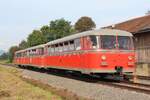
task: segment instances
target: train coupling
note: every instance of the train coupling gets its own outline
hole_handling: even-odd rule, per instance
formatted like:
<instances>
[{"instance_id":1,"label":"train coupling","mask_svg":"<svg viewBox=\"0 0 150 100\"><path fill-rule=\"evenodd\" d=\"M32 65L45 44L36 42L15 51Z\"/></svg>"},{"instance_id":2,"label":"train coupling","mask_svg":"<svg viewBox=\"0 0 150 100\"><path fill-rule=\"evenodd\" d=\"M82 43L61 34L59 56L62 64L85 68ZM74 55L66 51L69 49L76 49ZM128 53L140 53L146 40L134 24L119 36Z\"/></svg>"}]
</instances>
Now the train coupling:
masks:
<instances>
[{"instance_id":1,"label":"train coupling","mask_svg":"<svg viewBox=\"0 0 150 100\"><path fill-rule=\"evenodd\" d=\"M115 67L116 73L114 75L116 80L120 80L120 81L124 79L123 72L123 67L121 66L117 66Z\"/></svg>"},{"instance_id":2,"label":"train coupling","mask_svg":"<svg viewBox=\"0 0 150 100\"><path fill-rule=\"evenodd\" d=\"M121 66L117 66L115 67L116 73L116 74L123 75L123 67Z\"/></svg>"}]
</instances>

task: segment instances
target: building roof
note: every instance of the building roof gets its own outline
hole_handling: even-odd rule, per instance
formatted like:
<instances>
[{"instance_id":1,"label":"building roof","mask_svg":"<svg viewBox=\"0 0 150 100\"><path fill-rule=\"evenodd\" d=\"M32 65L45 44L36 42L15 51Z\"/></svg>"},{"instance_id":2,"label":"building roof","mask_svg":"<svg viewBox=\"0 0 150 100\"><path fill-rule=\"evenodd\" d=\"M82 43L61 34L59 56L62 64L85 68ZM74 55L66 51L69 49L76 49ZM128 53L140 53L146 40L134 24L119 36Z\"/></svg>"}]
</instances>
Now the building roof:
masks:
<instances>
[{"instance_id":1,"label":"building roof","mask_svg":"<svg viewBox=\"0 0 150 100\"><path fill-rule=\"evenodd\" d=\"M121 23L116 24L114 28L117 29L124 30L130 32L132 32L134 35L134 33L138 33L139 31L144 30L150 29L150 15L145 15L147 16L144 16L132 19ZM112 26L109 26L106 28L110 28Z\"/></svg>"}]
</instances>

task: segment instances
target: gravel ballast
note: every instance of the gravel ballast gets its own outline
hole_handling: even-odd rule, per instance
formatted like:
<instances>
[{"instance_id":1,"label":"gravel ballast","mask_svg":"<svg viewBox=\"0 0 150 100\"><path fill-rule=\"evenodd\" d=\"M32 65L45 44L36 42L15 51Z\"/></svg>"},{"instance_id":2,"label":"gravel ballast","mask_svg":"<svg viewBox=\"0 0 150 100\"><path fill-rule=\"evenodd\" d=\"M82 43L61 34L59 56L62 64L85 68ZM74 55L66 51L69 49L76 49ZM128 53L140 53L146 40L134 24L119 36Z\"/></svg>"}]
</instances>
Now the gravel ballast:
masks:
<instances>
[{"instance_id":1,"label":"gravel ballast","mask_svg":"<svg viewBox=\"0 0 150 100\"><path fill-rule=\"evenodd\" d=\"M93 83L86 82L73 79L71 79L63 77L53 75L49 74L41 73L27 70L23 70L22 73L23 76L26 77L43 82L45 84L47 84L53 87L59 88L62 89L67 89L67 91L73 92L79 96L91 99L98 100L150 100L150 95L142 93L138 93L134 91L130 91L125 89L116 88L104 85Z\"/></svg>"}]
</instances>

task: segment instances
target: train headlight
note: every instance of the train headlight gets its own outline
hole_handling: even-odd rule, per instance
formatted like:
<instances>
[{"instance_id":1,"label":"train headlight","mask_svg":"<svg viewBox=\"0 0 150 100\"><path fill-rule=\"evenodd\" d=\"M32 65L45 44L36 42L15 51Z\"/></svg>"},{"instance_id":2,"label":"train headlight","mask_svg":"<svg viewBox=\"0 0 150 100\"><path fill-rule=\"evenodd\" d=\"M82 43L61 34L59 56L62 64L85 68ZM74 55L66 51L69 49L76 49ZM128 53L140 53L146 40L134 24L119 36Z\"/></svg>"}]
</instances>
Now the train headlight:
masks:
<instances>
[{"instance_id":1,"label":"train headlight","mask_svg":"<svg viewBox=\"0 0 150 100\"><path fill-rule=\"evenodd\" d=\"M133 60L133 57L131 56L128 57L129 60Z\"/></svg>"},{"instance_id":2,"label":"train headlight","mask_svg":"<svg viewBox=\"0 0 150 100\"><path fill-rule=\"evenodd\" d=\"M106 56L102 55L101 58L102 60L106 60Z\"/></svg>"}]
</instances>

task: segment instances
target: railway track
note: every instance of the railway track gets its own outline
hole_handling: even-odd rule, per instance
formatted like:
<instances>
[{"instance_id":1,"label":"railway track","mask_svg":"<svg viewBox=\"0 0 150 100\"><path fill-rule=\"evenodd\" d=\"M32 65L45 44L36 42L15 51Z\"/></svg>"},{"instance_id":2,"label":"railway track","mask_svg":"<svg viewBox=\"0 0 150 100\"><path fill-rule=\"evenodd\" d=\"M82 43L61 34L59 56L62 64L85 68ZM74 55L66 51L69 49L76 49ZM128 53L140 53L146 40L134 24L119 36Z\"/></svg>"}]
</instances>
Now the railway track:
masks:
<instances>
[{"instance_id":1,"label":"railway track","mask_svg":"<svg viewBox=\"0 0 150 100\"><path fill-rule=\"evenodd\" d=\"M104 81L97 78L93 78L90 76L84 75L81 77L74 75L76 76L72 75L67 75L61 74L63 75L59 75L61 76L74 79L78 80L83 81L94 83L105 85L117 88L125 89L134 91L142 93L150 94L150 85L148 84L139 83L135 83L131 81L114 82L110 81L106 81L106 80ZM0 64L3 65L15 67L19 68L17 66L10 64ZM53 73L45 72L49 74L53 74L57 75L59 73L51 72ZM142 78L150 80L149 79L149 78L142 77ZM39 70L37 71L43 73L43 71L39 71Z\"/></svg>"},{"instance_id":2,"label":"railway track","mask_svg":"<svg viewBox=\"0 0 150 100\"><path fill-rule=\"evenodd\" d=\"M114 82L116 83L112 82L114 83L102 83L102 84L112 86L116 88L118 88L130 90L142 93L150 94L150 85L138 83L124 82L119 82L121 83ZM101 83L102 82L99 83L100 85Z\"/></svg>"},{"instance_id":3,"label":"railway track","mask_svg":"<svg viewBox=\"0 0 150 100\"><path fill-rule=\"evenodd\" d=\"M135 77L142 80L150 80L150 76L144 76L136 75ZM133 79L134 76L132 75L125 75L131 78L129 79Z\"/></svg>"},{"instance_id":4,"label":"railway track","mask_svg":"<svg viewBox=\"0 0 150 100\"><path fill-rule=\"evenodd\" d=\"M150 77L148 76L136 76L140 79L145 80L150 80Z\"/></svg>"}]
</instances>

